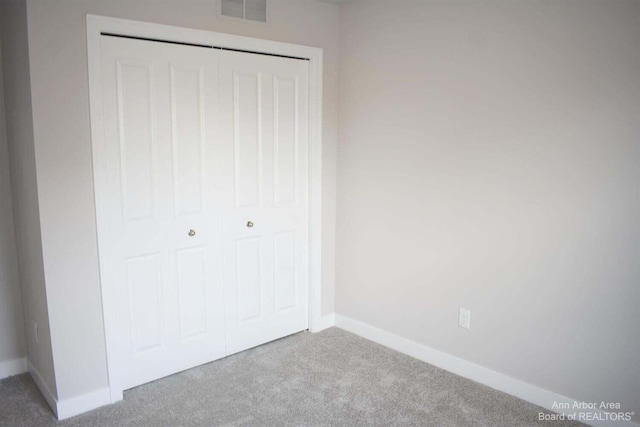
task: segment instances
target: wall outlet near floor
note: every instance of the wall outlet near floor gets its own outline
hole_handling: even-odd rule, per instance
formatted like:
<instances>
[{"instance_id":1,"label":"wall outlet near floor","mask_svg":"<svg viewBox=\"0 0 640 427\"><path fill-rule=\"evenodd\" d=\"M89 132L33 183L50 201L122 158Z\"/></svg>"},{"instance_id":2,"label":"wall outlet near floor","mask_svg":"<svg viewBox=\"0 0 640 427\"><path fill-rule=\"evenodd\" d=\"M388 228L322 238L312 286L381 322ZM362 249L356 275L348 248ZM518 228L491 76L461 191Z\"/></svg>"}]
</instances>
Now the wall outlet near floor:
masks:
<instances>
[{"instance_id":1,"label":"wall outlet near floor","mask_svg":"<svg viewBox=\"0 0 640 427\"><path fill-rule=\"evenodd\" d=\"M459 326L466 329L470 329L470 317L471 315L470 310L464 308L460 308L459 313Z\"/></svg>"},{"instance_id":2,"label":"wall outlet near floor","mask_svg":"<svg viewBox=\"0 0 640 427\"><path fill-rule=\"evenodd\" d=\"M34 321L32 321L33 333L34 340L36 344L39 344L38 329L37 323Z\"/></svg>"}]
</instances>

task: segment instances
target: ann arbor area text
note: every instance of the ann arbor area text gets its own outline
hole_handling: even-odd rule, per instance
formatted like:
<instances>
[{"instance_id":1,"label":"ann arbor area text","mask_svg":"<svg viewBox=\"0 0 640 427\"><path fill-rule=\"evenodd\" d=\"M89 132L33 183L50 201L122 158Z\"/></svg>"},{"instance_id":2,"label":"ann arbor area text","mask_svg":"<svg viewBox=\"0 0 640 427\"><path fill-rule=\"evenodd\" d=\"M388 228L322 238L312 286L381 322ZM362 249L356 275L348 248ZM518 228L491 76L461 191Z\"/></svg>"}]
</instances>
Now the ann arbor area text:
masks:
<instances>
[{"instance_id":1,"label":"ann arbor area text","mask_svg":"<svg viewBox=\"0 0 640 427\"><path fill-rule=\"evenodd\" d=\"M551 409L567 409L590 410L621 410L621 405L617 402L607 402L603 401L599 402L582 402L574 401L573 403L565 402L553 402Z\"/></svg>"}]
</instances>

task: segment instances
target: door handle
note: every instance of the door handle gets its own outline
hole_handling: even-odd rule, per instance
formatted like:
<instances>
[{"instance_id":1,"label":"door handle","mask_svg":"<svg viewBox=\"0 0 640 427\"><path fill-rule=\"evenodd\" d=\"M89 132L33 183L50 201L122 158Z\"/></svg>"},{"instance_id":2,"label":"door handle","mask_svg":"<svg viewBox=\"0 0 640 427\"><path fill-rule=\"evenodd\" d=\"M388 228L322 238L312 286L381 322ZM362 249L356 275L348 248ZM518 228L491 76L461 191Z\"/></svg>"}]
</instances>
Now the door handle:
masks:
<instances>
[{"instance_id":1,"label":"door handle","mask_svg":"<svg viewBox=\"0 0 640 427\"><path fill-rule=\"evenodd\" d=\"M194 237L196 234L195 230L191 229L190 229L188 233L188 234L190 237Z\"/></svg>"},{"instance_id":2,"label":"door handle","mask_svg":"<svg viewBox=\"0 0 640 427\"><path fill-rule=\"evenodd\" d=\"M251 221L248 221L246 225L248 228L252 228L254 225L255 224Z\"/></svg>"}]
</instances>

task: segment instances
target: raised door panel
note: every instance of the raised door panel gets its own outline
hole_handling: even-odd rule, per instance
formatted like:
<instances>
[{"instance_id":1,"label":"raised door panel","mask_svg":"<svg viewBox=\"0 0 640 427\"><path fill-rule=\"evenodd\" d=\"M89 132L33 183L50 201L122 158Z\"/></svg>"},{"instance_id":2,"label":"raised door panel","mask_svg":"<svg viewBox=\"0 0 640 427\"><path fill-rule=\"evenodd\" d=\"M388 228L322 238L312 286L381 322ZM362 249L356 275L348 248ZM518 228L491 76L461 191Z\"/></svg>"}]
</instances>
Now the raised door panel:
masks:
<instances>
[{"instance_id":1,"label":"raised door panel","mask_svg":"<svg viewBox=\"0 0 640 427\"><path fill-rule=\"evenodd\" d=\"M261 262L260 237L249 237L251 238L239 239L235 242L236 249L235 254L236 265L237 295L237 302L238 322L241 324L250 321L254 321L262 317L262 312L261 303L264 292L261 270Z\"/></svg>"},{"instance_id":2,"label":"raised door panel","mask_svg":"<svg viewBox=\"0 0 640 427\"><path fill-rule=\"evenodd\" d=\"M154 205L155 196L154 165L155 156L153 134L153 105L154 101L152 83L152 67L150 62L117 61L117 95L118 101L119 141L121 168L121 175L124 216L126 221L152 218L155 212Z\"/></svg>"},{"instance_id":3,"label":"raised door panel","mask_svg":"<svg viewBox=\"0 0 640 427\"><path fill-rule=\"evenodd\" d=\"M186 69L172 66L170 75L171 81L171 103L173 171L174 176L175 214L179 216L202 212L204 204L204 167L205 139L203 93L204 69L200 67L193 69Z\"/></svg>"},{"instance_id":4,"label":"raised door panel","mask_svg":"<svg viewBox=\"0 0 640 427\"><path fill-rule=\"evenodd\" d=\"M274 205L278 206L290 203L295 203L296 198L298 147L298 107L297 102L299 98L298 93L298 80L290 78L279 78L274 75L274 147Z\"/></svg>"},{"instance_id":5,"label":"raised door panel","mask_svg":"<svg viewBox=\"0 0 640 427\"><path fill-rule=\"evenodd\" d=\"M237 208L256 207L260 205L261 183L262 130L261 125L262 114L261 95L261 77L260 73L248 74L233 72L233 131L235 183L235 203Z\"/></svg>"},{"instance_id":6,"label":"raised door panel","mask_svg":"<svg viewBox=\"0 0 640 427\"><path fill-rule=\"evenodd\" d=\"M296 283L297 283L296 270L296 266L297 262L296 257L296 231L286 231L274 234L274 280L275 302L275 310L280 311L294 308L298 305Z\"/></svg>"},{"instance_id":7,"label":"raised door panel","mask_svg":"<svg viewBox=\"0 0 640 427\"><path fill-rule=\"evenodd\" d=\"M208 283L207 272L207 258L205 248L199 247L194 248L182 249L177 251L177 273L179 316L180 330L180 337L183 341L206 333L208 330L207 301L208 303L207 290Z\"/></svg>"},{"instance_id":8,"label":"raised door panel","mask_svg":"<svg viewBox=\"0 0 640 427\"><path fill-rule=\"evenodd\" d=\"M163 279L160 266L160 254L153 254L127 258L126 263L126 270L129 304L128 315L130 319L132 334L132 347L134 355L163 345L162 284Z\"/></svg>"}]
</instances>

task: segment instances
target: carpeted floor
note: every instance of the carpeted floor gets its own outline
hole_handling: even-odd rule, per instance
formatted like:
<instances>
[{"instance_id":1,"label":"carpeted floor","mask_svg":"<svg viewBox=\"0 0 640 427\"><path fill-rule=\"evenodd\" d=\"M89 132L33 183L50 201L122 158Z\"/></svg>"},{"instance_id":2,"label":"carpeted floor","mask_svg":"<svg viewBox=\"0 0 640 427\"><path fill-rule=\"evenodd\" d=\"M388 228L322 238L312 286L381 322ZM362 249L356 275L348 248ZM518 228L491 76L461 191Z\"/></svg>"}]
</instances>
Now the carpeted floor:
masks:
<instances>
[{"instance_id":1,"label":"carpeted floor","mask_svg":"<svg viewBox=\"0 0 640 427\"><path fill-rule=\"evenodd\" d=\"M333 327L318 334L301 333L126 391L123 401L58 423L27 373L0 381L0 426L254 426L530 426L547 425L556 427L580 424L554 421L545 423L538 420L539 407L465 379Z\"/></svg>"}]
</instances>

